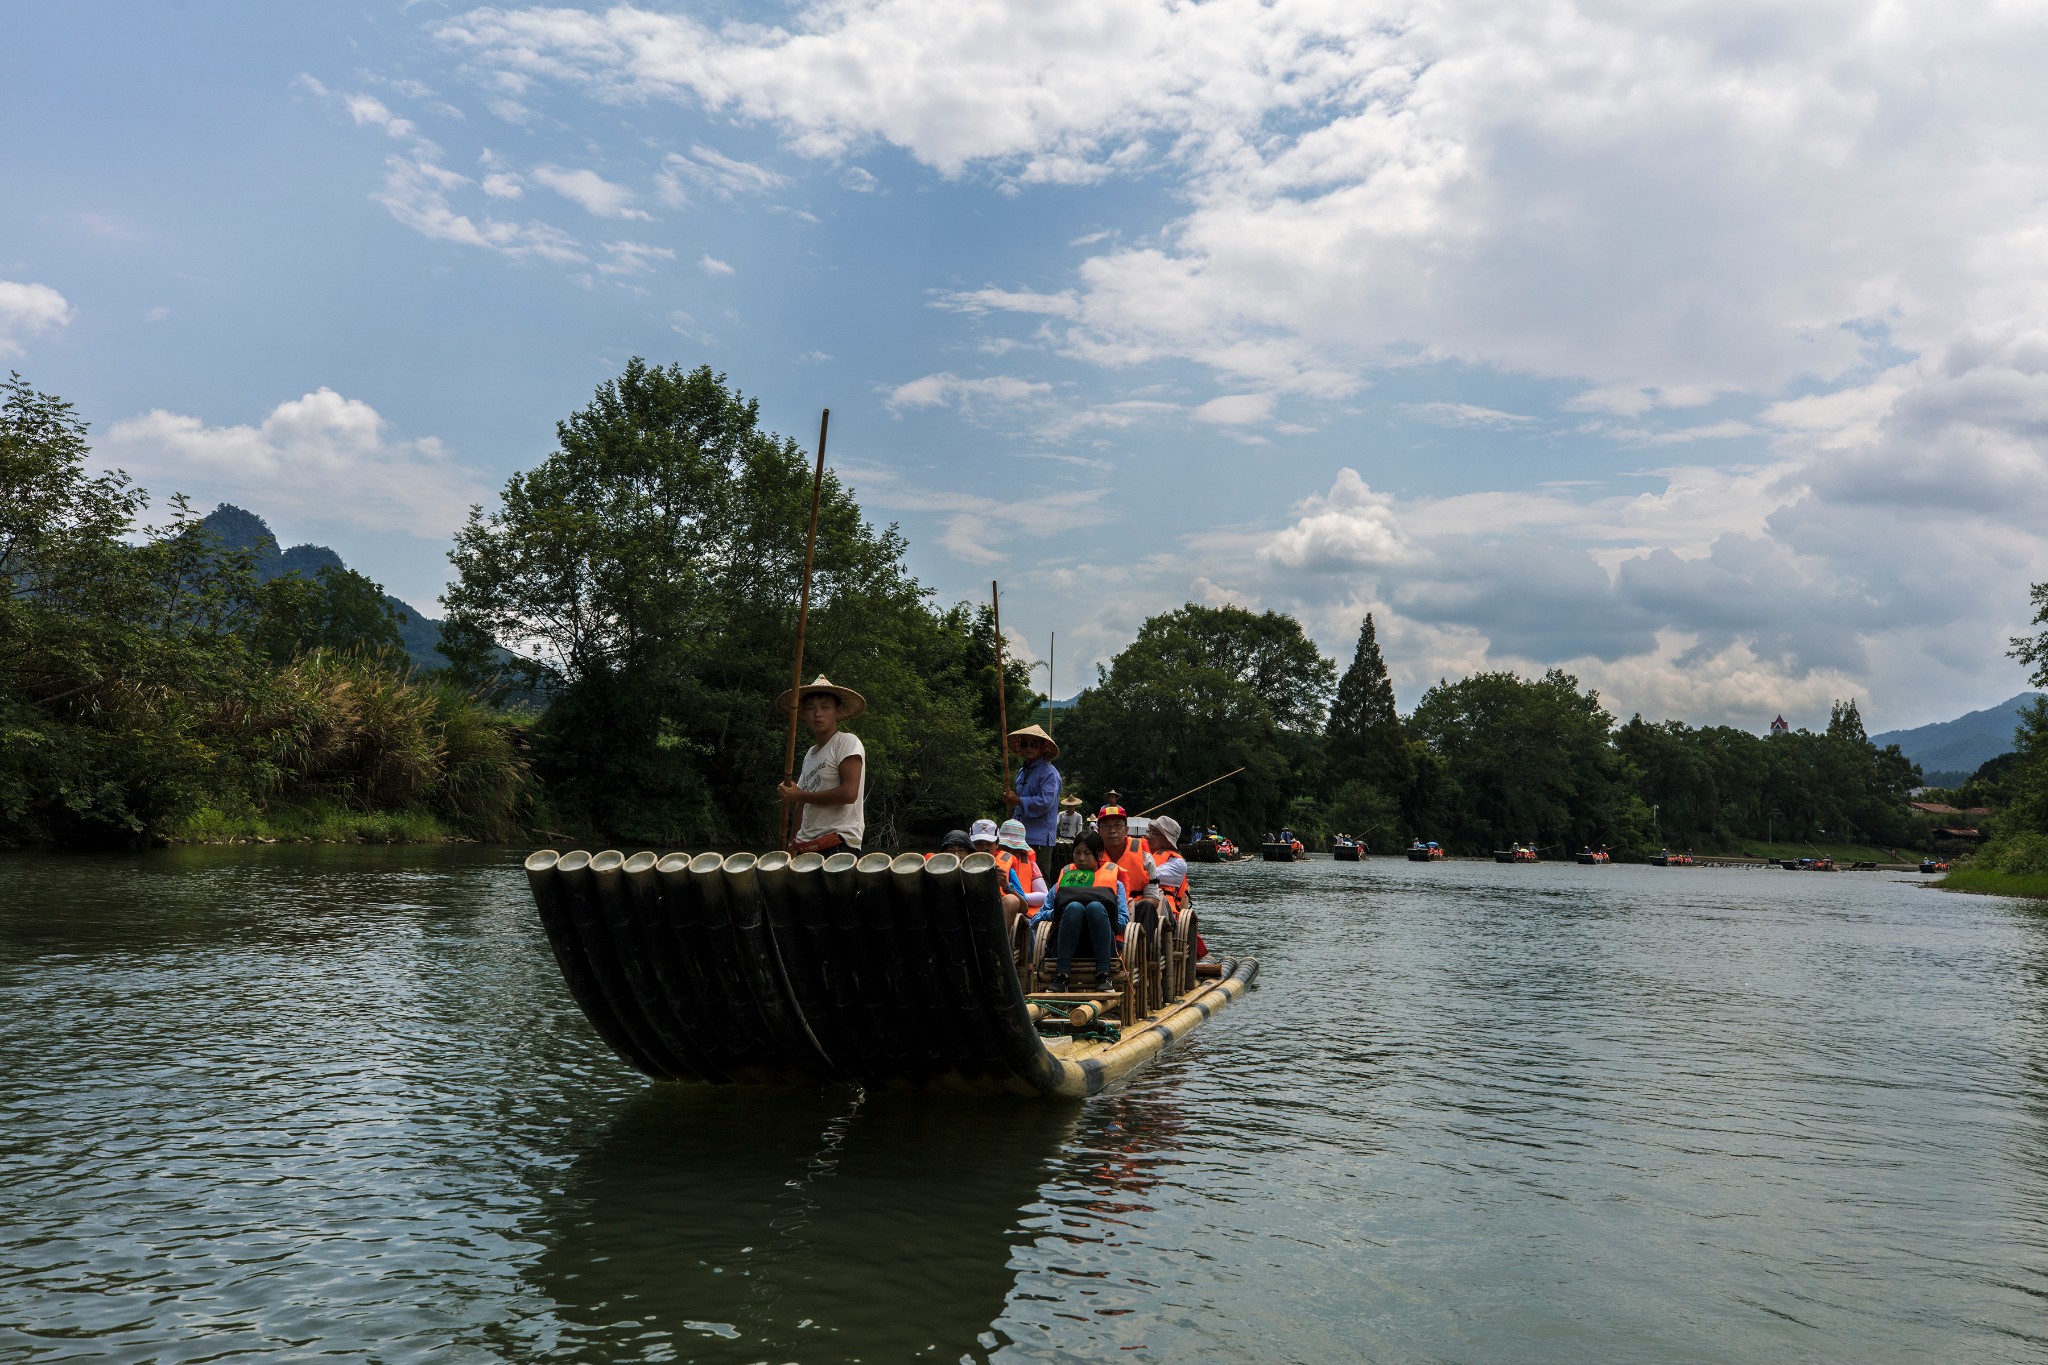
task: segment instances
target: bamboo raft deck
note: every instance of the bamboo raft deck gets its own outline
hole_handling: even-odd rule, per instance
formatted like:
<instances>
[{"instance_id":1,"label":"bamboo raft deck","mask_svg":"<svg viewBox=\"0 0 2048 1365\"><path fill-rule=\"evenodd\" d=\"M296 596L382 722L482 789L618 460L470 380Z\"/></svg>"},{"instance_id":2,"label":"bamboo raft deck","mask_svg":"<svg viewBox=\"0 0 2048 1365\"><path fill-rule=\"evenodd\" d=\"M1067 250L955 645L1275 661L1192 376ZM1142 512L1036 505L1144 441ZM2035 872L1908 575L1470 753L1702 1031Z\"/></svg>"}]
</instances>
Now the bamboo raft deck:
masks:
<instances>
[{"instance_id":1,"label":"bamboo raft deck","mask_svg":"<svg viewBox=\"0 0 2048 1365\"><path fill-rule=\"evenodd\" d=\"M1255 959L1195 963L1174 934L1154 943L1135 922L1127 933L1118 989L1110 992L1026 992L1026 978L1041 978L1045 935L1027 936L1007 928L989 855L907 855L669 854L542 850L524 863L545 931L570 993L600 1036L626 1062L654 1079L715 1084L806 1085L833 1083L936 1092L1086 1097L1151 1062L1249 989L1259 969ZM1082 1002L1097 1008L1121 1034L1041 1037L1040 1023Z\"/></svg>"}]
</instances>

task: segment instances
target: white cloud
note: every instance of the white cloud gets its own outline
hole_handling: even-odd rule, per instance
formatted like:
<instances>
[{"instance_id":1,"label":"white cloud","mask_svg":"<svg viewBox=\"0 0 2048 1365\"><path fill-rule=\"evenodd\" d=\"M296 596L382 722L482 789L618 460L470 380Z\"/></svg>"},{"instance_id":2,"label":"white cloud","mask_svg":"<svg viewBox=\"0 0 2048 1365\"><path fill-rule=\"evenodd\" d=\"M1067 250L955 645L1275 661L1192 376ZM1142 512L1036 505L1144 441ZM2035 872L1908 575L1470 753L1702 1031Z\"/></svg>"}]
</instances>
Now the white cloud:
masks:
<instances>
[{"instance_id":1,"label":"white cloud","mask_svg":"<svg viewBox=\"0 0 2048 1365\"><path fill-rule=\"evenodd\" d=\"M409 439L393 436L386 421L370 405L323 388L280 404L258 425L209 426L200 418L159 409L115 423L107 432L99 453L160 493L175 490L257 506L307 525L342 525L368 531L394 531L440 540L460 525L470 504L487 500L491 490L479 473L455 460L435 437Z\"/></svg>"},{"instance_id":2,"label":"white cloud","mask_svg":"<svg viewBox=\"0 0 2048 1365\"><path fill-rule=\"evenodd\" d=\"M344 101L346 109L357 126L368 126L380 129L393 139L411 139L417 133L414 123L395 115L375 96L358 93L346 96Z\"/></svg>"},{"instance_id":3,"label":"white cloud","mask_svg":"<svg viewBox=\"0 0 2048 1365\"><path fill-rule=\"evenodd\" d=\"M1218 425L1240 426L1260 423L1270 416L1274 405L1274 397L1269 394L1233 394L1212 399L1198 406L1192 414L1197 421Z\"/></svg>"},{"instance_id":4,"label":"white cloud","mask_svg":"<svg viewBox=\"0 0 2048 1365\"><path fill-rule=\"evenodd\" d=\"M480 187L486 195L494 198L511 199L518 199L523 196L524 190L522 180L515 174L504 172L492 172L483 176L480 182Z\"/></svg>"},{"instance_id":5,"label":"white cloud","mask_svg":"<svg viewBox=\"0 0 2048 1365\"><path fill-rule=\"evenodd\" d=\"M1051 392L1051 384L1009 376L964 378L949 371L924 376L895 387L888 393L887 404L894 413L909 408L927 408L953 405L968 406L983 403L1017 403Z\"/></svg>"},{"instance_id":6,"label":"white cloud","mask_svg":"<svg viewBox=\"0 0 2048 1365\"><path fill-rule=\"evenodd\" d=\"M631 206L636 197L632 191L623 186L605 180L594 171L584 168L564 168L551 165L534 167L530 174L533 180L583 208L595 217L647 220L650 215Z\"/></svg>"},{"instance_id":7,"label":"white cloud","mask_svg":"<svg viewBox=\"0 0 2048 1365\"><path fill-rule=\"evenodd\" d=\"M957 491L910 480L899 470L882 466L842 465L839 472L855 487L863 507L926 514L940 518L939 545L959 561L979 566L1008 562L1016 552L1032 563L1038 558L1043 537L1055 531L1088 529L1109 522L1114 511L1099 487L1043 489L1027 499L1001 499Z\"/></svg>"},{"instance_id":8,"label":"white cloud","mask_svg":"<svg viewBox=\"0 0 2048 1365\"><path fill-rule=\"evenodd\" d=\"M707 253L700 256L698 266L703 273L713 276L731 276L735 274L735 268L725 261L714 257Z\"/></svg>"},{"instance_id":9,"label":"white cloud","mask_svg":"<svg viewBox=\"0 0 2048 1365\"><path fill-rule=\"evenodd\" d=\"M1888 318L1894 339L1921 350L1988 305L2011 311L2044 298L2048 151L2037 134L2044 31L2027 7L1975 9L1826 0L1800 11L1377 2L1171 5L1159 0L1084 0L964 11L929 0L873 0L810 10L795 27L705 24L648 10L480 9L442 25L441 38L493 74L580 84L606 99L673 99L778 126L800 152L831 157L874 139L897 145L946 176L982 166L1019 181L1084 181L1172 164L1184 173L1192 209L1155 244L1107 252L1084 266L1072 347L1101 359L1184 356L1226 369L1231 344L1272 343L1287 372L1355 371L1392 347L1591 383L1619 403L1695 404L1710 392L1769 392L1802 375L1841 376L1859 362L1865 343L1847 324Z\"/></svg>"},{"instance_id":10,"label":"white cloud","mask_svg":"<svg viewBox=\"0 0 2048 1365\"><path fill-rule=\"evenodd\" d=\"M880 180L862 167L853 166L846 169L840 177L840 183L844 188L860 193L872 194L880 192L882 188Z\"/></svg>"},{"instance_id":11,"label":"white cloud","mask_svg":"<svg viewBox=\"0 0 2048 1365\"><path fill-rule=\"evenodd\" d=\"M1439 426L1508 429L1532 425L1538 418L1465 402L1436 401L1401 405L1403 411L1417 420Z\"/></svg>"},{"instance_id":12,"label":"white cloud","mask_svg":"<svg viewBox=\"0 0 2048 1365\"><path fill-rule=\"evenodd\" d=\"M672 207L682 207L689 200L682 183L688 181L710 188L722 198L731 199L737 196L768 194L789 185L787 177L769 168L730 157L700 142L692 145L688 155L669 153L657 178L662 200Z\"/></svg>"},{"instance_id":13,"label":"white cloud","mask_svg":"<svg viewBox=\"0 0 2048 1365\"><path fill-rule=\"evenodd\" d=\"M629 275L649 272L660 261L674 261L676 254L672 249L629 241L606 243L604 248L612 259L598 266L599 273L609 275Z\"/></svg>"},{"instance_id":14,"label":"white cloud","mask_svg":"<svg viewBox=\"0 0 2048 1365\"><path fill-rule=\"evenodd\" d=\"M0 280L0 357L24 354L22 339L50 331L68 324L76 315L75 310L58 290L46 285Z\"/></svg>"},{"instance_id":15,"label":"white cloud","mask_svg":"<svg viewBox=\"0 0 2048 1365\"><path fill-rule=\"evenodd\" d=\"M423 153L387 158L385 181L371 198L385 206L395 220L429 238L488 249L513 258L535 257L560 262L580 262L586 259L574 238L547 224L536 222L513 223L485 216L479 220L457 211L448 200L449 193L474 184L468 177L449 170Z\"/></svg>"},{"instance_id":16,"label":"white cloud","mask_svg":"<svg viewBox=\"0 0 2048 1365\"><path fill-rule=\"evenodd\" d=\"M171 310L164 306L156 306L147 310L144 316L145 321L153 323L165 321L171 316Z\"/></svg>"}]
</instances>

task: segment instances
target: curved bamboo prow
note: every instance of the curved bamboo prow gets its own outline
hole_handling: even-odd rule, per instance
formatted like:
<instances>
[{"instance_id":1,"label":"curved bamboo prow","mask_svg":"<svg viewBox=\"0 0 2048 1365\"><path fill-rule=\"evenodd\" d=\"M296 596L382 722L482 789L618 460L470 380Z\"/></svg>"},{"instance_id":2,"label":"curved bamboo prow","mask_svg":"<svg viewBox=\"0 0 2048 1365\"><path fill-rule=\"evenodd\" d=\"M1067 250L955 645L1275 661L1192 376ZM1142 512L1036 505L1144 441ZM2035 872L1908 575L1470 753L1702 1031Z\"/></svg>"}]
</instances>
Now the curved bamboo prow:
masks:
<instances>
[{"instance_id":1,"label":"curved bamboo prow","mask_svg":"<svg viewBox=\"0 0 2048 1365\"><path fill-rule=\"evenodd\" d=\"M990 855L854 855L589 853L542 850L524 864L550 944L571 994L605 1042L632 1066L657 1079L711 1083L812 1084L827 1082L951 1092L1087 1095L1150 1059L1249 986L1258 964L1224 961L1221 981L1203 983L1141 1020L1125 1020L1122 1040L1077 1059L1047 1050L1019 978Z\"/></svg>"}]
</instances>

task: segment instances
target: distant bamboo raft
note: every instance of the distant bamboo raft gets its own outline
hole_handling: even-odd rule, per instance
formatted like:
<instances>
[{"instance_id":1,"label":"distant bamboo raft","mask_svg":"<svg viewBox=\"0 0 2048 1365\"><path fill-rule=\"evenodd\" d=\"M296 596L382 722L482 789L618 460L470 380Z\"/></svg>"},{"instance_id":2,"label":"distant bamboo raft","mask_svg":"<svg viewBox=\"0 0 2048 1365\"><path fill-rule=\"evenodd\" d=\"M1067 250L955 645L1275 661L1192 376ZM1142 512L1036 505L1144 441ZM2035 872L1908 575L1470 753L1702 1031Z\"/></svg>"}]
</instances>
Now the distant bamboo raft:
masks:
<instances>
[{"instance_id":1,"label":"distant bamboo raft","mask_svg":"<svg viewBox=\"0 0 2048 1365\"><path fill-rule=\"evenodd\" d=\"M803 1085L838 1082L875 1088L1085 1097L1150 1062L1247 990L1259 968L1255 959L1222 959L1189 989L1138 1019L1120 1020L1121 1038L1041 1038L1020 978L990 856L851 855L590 853L543 850L524 863L548 939L571 994L599 1034L626 1062L655 1079L718 1084Z\"/></svg>"}]
</instances>

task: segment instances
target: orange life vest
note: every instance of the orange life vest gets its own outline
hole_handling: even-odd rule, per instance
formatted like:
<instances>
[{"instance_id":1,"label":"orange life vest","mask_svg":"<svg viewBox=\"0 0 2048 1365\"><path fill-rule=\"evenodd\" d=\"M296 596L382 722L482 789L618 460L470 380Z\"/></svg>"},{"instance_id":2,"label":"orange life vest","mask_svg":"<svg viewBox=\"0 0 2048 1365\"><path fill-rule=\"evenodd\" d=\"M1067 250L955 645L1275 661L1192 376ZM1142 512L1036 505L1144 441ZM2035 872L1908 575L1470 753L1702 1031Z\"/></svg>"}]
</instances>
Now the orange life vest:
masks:
<instances>
[{"instance_id":1,"label":"orange life vest","mask_svg":"<svg viewBox=\"0 0 2048 1365\"><path fill-rule=\"evenodd\" d=\"M1015 870L1021 890L1028 895L1032 890L1035 875L1039 881L1044 879L1036 867L1035 854L1017 855L999 846L993 855L999 867L1006 873Z\"/></svg>"},{"instance_id":2,"label":"orange life vest","mask_svg":"<svg viewBox=\"0 0 2048 1365\"><path fill-rule=\"evenodd\" d=\"M1182 882L1173 886L1163 882L1153 882L1159 896L1178 914L1185 910L1189 901L1189 893L1185 873ZM1185 868L1185 859L1183 855L1183 864ZM1155 854L1155 862L1159 861Z\"/></svg>"},{"instance_id":3,"label":"orange life vest","mask_svg":"<svg viewBox=\"0 0 2048 1365\"><path fill-rule=\"evenodd\" d=\"M1128 840L1124 853L1115 859L1116 865L1122 869L1128 896L1134 901L1143 895L1150 880L1144 866L1148 848L1142 841Z\"/></svg>"}]
</instances>

